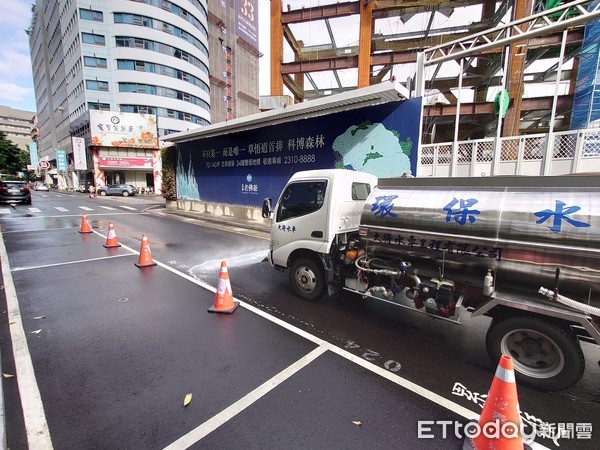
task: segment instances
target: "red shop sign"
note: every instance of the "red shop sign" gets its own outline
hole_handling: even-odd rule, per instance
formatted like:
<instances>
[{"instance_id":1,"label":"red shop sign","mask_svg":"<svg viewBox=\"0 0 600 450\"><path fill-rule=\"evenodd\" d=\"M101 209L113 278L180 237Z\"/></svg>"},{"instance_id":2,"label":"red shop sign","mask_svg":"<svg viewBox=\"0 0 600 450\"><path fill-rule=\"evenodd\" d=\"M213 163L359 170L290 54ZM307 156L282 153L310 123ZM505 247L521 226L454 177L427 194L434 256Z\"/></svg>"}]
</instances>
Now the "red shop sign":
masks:
<instances>
[{"instance_id":1,"label":"red shop sign","mask_svg":"<svg viewBox=\"0 0 600 450\"><path fill-rule=\"evenodd\" d=\"M104 168L118 168L141 169L152 169L152 158L119 157L99 157L99 167Z\"/></svg>"}]
</instances>

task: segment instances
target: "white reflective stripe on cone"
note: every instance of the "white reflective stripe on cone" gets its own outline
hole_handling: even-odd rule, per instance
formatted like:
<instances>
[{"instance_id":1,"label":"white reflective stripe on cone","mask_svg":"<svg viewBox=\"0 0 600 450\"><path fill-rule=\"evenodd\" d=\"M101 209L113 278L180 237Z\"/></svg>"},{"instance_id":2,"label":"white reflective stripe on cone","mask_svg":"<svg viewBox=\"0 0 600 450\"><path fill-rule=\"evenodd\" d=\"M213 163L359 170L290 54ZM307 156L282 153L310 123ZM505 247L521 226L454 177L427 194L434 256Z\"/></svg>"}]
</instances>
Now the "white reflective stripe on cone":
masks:
<instances>
[{"instance_id":1,"label":"white reflective stripe on cone","mask_svg":"<svg viewBox=\"0 0 600 450\"><path fill-rule=\"evenodd\" d=\"M510 383L514 383L516 382L515 377L514 370L508 370L498 365L495 375L496 377L505 382Z\"/></svg>"}]
</instances>

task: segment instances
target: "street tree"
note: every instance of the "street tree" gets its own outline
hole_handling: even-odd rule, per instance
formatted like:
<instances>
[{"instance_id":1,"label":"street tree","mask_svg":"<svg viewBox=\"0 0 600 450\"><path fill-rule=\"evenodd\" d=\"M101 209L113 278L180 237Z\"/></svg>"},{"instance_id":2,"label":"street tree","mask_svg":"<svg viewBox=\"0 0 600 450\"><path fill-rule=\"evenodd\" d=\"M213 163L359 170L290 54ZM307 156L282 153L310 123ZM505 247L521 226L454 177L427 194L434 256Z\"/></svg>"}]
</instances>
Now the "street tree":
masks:
<instances>
[{"instance_id":1,"label":"street tree","mask_svg":"<svg viewBox=\"0 0 600 450\"><path fill-rule=\"evenodd\" d=\"M29 161L29 156L27 152L21 149L10 140L7 137L5 132L0 131L0 172L6 174L15 175L26 167Z\"/></svg>"}]
</instances>

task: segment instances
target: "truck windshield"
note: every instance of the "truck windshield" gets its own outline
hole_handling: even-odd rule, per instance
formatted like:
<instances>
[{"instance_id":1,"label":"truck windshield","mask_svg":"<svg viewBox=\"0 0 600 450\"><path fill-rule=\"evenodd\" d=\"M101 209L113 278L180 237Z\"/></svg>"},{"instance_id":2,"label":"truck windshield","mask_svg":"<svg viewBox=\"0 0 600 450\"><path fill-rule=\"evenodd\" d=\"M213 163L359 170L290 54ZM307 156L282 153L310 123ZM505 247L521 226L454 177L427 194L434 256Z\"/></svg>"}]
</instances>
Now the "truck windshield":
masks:
<instances>
[{"instance_id":1,"label":"truck windshield","mask_svg":"<svg viewBox=\"0 0 600 450\"><path fill-rule=\"evenodd\" d=\"M321 181L317 182L313 181L310 182L301 182L290 184L284 191L277 213L276 221L278 222L292 218L302 216L316 211L320 209L324 202L327 181Z\"/></svg>"}]
</instances>

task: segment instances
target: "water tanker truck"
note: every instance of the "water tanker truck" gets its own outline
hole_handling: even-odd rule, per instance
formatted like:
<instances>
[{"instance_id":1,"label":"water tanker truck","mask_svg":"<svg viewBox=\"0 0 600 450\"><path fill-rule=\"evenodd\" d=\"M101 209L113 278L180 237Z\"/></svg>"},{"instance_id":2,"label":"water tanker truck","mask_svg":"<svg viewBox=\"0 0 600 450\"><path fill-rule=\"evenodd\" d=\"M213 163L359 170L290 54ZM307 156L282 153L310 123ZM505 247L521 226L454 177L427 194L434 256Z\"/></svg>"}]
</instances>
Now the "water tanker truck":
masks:
<instances>
[{"instance_id":1,"label":"water tanker truck","mask_svg":"<svg viewBox=\"0 0 600 450\"><path fill-rule=\"evenodd\" d=\"M542 390L564 389L576 383L583 374L586 362L579 341L600 344L600 175L550 177L400 178L377 179L374 175L343 169L300 171L291 177L275 205L267 198L263 204L263 217L271 217L271 245L268 258L274 269L289 270L289 279L296 294L305 299L314 300L342 289L372 299L411 309L438 319L459 324L479 316L492 317L486 336L486 348L495 365L503 353L513 356L518 381Z\"/></svg>"}]
</instances>

